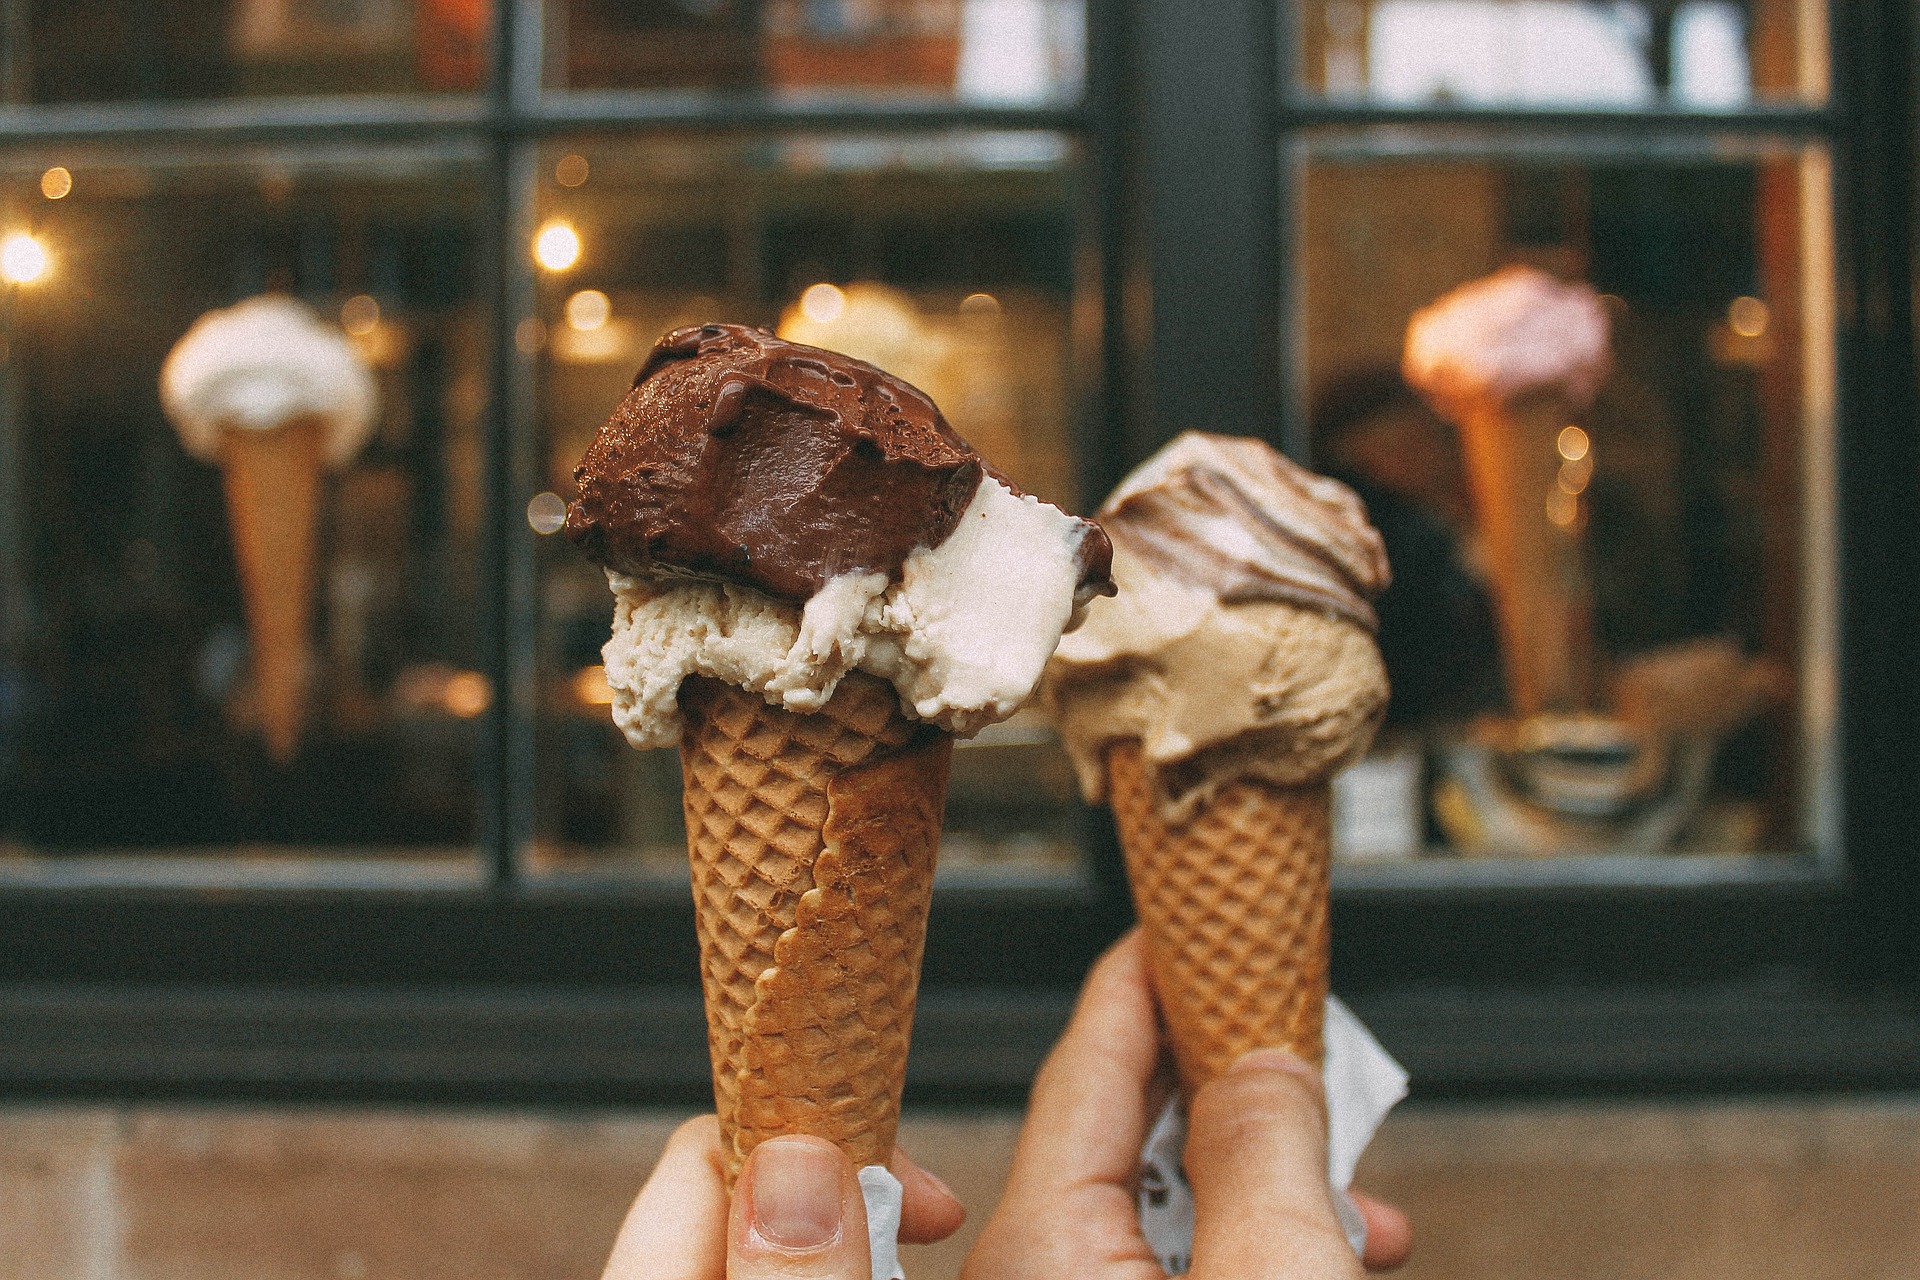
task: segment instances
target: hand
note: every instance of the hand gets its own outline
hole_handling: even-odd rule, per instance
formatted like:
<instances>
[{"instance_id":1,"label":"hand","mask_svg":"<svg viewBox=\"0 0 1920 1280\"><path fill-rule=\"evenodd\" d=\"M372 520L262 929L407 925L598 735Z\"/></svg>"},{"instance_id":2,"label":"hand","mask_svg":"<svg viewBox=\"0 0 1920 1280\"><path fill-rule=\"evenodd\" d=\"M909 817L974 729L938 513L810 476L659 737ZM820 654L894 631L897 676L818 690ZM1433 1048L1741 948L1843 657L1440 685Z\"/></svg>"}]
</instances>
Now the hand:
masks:
<instances>
[{"instance_id":1,"label":"hand","mask_svg":"<svg viewBox=\"0 0 1920 1280\"><path fill-rule=\"evenodd\" d=\"M771 1139L755 1149L742 1170L730 1205L725 1185L717 1119L709 1114L687 1122L674 1133L654 1170L625 1218L602 1280L871 1280L865 1207L852 1163L834 1145L818 1138L794 1136ZM964 1218L964 1208L945 1186L896 1149L889 1167L904 1189L900 1238L905 1243L932 1243L953 1234Z\"/></svg>"},{"instance_id":2,"label":"hand","mask_svg":"<svg viewBox=\"0 0 1920 1280\"><path fill-rule=\"evenodd\" d=\"M1141 1150L1151 1122L1172 1089L1159 1076L1162 1049L1143 948L1137 931L1118 942L1090 972L1073 1019L1037 1077L1005 1193L968 1259L962 1280L1164 1280L1164 1274L1140 1231L1135 1187ZM1363 1272L1336 1219L1327 1183L1327 1123L1320 1074L1282 1050L1261 1050L1243 1057L1225 1076L1202 1087L1191 1104L1185 1165L1196 1198L1193 1280L1352 1280ZM1402 1264L1411 1250L1411 1227L1399 1209L1355 1194L1368 1226L1366 1269L1385 1270Z\"/></svg>"}]
</instances>

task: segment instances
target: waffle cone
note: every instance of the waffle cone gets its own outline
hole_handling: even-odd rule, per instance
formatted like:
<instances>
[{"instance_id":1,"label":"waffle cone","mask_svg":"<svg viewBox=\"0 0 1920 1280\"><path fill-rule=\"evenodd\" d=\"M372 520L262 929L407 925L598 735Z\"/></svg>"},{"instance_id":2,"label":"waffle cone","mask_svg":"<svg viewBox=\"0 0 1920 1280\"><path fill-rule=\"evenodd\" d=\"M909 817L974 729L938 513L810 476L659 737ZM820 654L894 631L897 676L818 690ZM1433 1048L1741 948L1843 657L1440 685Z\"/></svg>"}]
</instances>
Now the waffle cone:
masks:
<instances>
[{"instance_id":1,"label":"waffle cone","mask_svg":"<svg viewBox=\"0 0 1920 1280\"><path fill-rule=\"evenodd\" d=\"M1570 408L1557 397L1541 395L1460 415L1459 423L1477 517L1487 551L1509 690L1515 711L1525 716L1584 704L1588 614L1575 535L1550 521L1547 502L1555 492L1562 462L1556 443L1570 416Z\"/></svg>"},{"instance_id":2,"label":"waffle cone","mask_svg":"<svg viewBox=\"0 0 1920 1280\"><path fill-rule=\"evenodd\" d=\"M252 674L263 735L271 758L284 765L295 757L305 719L309 649L320 512L325 463L326 423L308 416L267 431L228 429L222 432L222 464L229 516L248 624Z\"/></svg>"},{"instance_id":3,"label":"waffle cone","mask_svg":"<svg viewBox=\"0 0 1920 1280\"><path fill-rule=\"evenodd\" d=\"M949 735L905 719L892 686L859 672L845 678L821 712L797 715L720 681L692 677L681 686L683 791L715 1094L729 1183L752 1148L768 1137L801 1132L835 1141L858 1167L887 1163L894 1147L952 746Z\"/></svg>"},{"instance_id":4,"label":"waffle cone","mask_svg":"<svg viewBox=\"0 0 1920 1280\"><path fill-rule=\"evenodd\" d=\"M1240 1055L1257 1048L1282 1047L1315 1064L1323 1058L1323 1017L1329 970L1329 787L1324 783L1293 789L1254 779L1231 780L1182 821L1169 823L1138 741L1116 743L1106 756L1110 795L1156 989L1185 1093L1223 1072Z\"/></svg>"}]
</instances>

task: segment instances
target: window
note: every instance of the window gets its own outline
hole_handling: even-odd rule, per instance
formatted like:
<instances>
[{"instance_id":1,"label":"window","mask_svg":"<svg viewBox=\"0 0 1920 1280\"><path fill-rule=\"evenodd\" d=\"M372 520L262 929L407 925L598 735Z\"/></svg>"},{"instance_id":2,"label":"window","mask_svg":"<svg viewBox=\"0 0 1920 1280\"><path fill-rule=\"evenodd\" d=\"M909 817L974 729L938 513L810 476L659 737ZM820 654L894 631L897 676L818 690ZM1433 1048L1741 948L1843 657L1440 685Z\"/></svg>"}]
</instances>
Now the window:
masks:
<instances>
[{"instance_id":1,"label":"window","mask_svg":"<svg viewBox=\"0 0 1920 1280\"><path fill-rule=\"evenodd\" d=\"M1819 6L1399 0L1112 6L1068 0L887 0L883 3L305 3L12 5L0 110L0 912L0 1081L16 1090L494 1098L701 1098L707 1080L672 754L631 752L607 721L596 656L611 606L598 572L551 535L579 453L661 328L724 313L896 363L1024 485L1082 508L1180 428L1261 435L1354 478L1480 597L1479 668L1402 666L1400 723L1346 783L1335 980L1432 1091L1904 1079L1920 1034L1902 1003L1920 884L1908 844L1914 617L1912 556L1911 99L1903 11L1878 5L1829 34ZM1395 379L1408 314L1455 286L1514 261L1594 282L1612 314L1616 374L1549 458L1540 516L1581 548L1570 738L1457 740L1445 728L1515 700L1498 621L1503 580L1474 572L1472 482L1458 433ZM1018 1098L1090 957L1130 916L1110 827L1077 804L1046 724L1023 715L958 752L916 1040L913 1087L949 1097ZM188 455L155 391L166 351L199 313L270 289L295 294L342 328L373 366L381 408L367 441L318 487L295 715L267 706L228 471ZM1711 741L1608 739L1596 726L1699 685L1702 670L1730 679ZM1546 796L1553 821L1476 845L1475 831Z\"/></svg>"}]
</instances>

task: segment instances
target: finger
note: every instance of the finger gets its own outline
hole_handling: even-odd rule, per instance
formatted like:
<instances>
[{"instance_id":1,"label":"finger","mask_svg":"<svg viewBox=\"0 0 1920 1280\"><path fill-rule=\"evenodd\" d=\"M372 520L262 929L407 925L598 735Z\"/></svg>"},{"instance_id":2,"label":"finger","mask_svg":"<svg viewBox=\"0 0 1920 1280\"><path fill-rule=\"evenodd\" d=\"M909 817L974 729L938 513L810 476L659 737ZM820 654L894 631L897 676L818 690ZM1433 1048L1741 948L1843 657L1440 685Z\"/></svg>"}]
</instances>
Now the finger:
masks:
<instances>
[{"instance_id":1,"label":"finger","mask_svg":"<svg viewBox=\"0 0 1920 1280\"><path fill-rule=\"evenodd\" d=\"M1323 1090L1318 1071L1282 1050L1268 1049L1245 1055L1224 1075L1200 1087L1192 1102L1185 1164L1195 1197L1194 1278L1254 1275L1318 1280L1361 1275L1361 1267L1338 1224L1327 1179L1327 1125Z\"/></svg>"},{"instance_id":2,"label":"finger","mask_svg":"<svg viewBox=\"0 0 1920 1280\"><path fill-rule=\"evenodd\" d=\"M784 1136L764 1141L752 1151L736 1185L728 1233L726 1280L872 1280L864 1202L853 1165L834 1144L811 1136Z\"/></svg>"},{"instance_id":3,"label":"finger","mask_svg":"<svg viewBox=\"0 0 1920 1280\"><path fill-rule=\"evenodd\" d=\"M933 1243L947 1238L962 1225L966 1216L965 1208L949 1187L937 1177L920 1166L903 1150L896 1148L888 1168L903 1186L902 1214L899 1238L903 1243L922 1244Z\"/></svg>"},{"instance_id":4,"label":"finger","mask_svg":"<svg viewBox=\"0 0 1920 1280\"><path fill-rule=\"evenodd\" d=\"M1143 945L1137 928L1118 941L1091 969L1069 1025L1037 1075L1015 1161L1015 1171L1042 1173L1057 1185L1089 1181L1128 1185L1134 1178L1147 1129L1149 1095L1159 1057L1159 1033Z\"/></svg>"},{"instance_id":5,"label":"finger","mask_svg":"<svg viewBox=\"0 0 1920 1280\"><path fill-rule=\"evenodd\" d=\"M721 1159L718 1124L715 1116L706 1114L678 1127L624 1220L602 1280L723 1280L725 1266L728 1204Z\"/></svg>"},{"instance_id":6,"label":"finger","mask_svg":"<svg viewBox=\"0 0 1920 1280\"><path fill-rule=\"evenodd\" d=\"M1098 1275L1104 1280L1163 1280L1165 1275L1142 1236L1133 1186L1149 1119L1150 1094L1159 1054L1158 1027L1139 934L1135 930L1115 944L1090 972L1072 1020L1036 1078L1005 1192L968 1257L964 1278L1016 1275Z\"/></svg>"},{"instance_id":7,"label":"finger","mask_svg":"<svg viewBox=\"0 0 1920 1280\"><path fill-rule=\"evenodd\" d=\"M1365 1251L1362 1260L1367 1271L1389 1271L1402 1266L1410 1257L1413 1240L1412 1224L1406 1213L1397 1206L1378 1200L1359 1191L1350 1191L1350 1196L1362 1214L1366 1225Z\"/></svg>"}]
</instances>

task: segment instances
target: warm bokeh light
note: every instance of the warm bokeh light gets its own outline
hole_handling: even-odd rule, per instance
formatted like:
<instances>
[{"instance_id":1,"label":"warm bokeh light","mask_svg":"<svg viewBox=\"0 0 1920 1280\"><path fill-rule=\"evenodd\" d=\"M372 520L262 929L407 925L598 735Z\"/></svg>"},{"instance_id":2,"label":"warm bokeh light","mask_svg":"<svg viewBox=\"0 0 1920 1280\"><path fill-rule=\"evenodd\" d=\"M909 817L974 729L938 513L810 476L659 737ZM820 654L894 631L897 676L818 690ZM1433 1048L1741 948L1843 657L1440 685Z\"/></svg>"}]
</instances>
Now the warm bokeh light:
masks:
<instances>
[{"instance_id":1,"label":"warm bokeh light","mask_svg":"<svg viewBox=\"0 0 1920 1280\"><path fill-rule=\"evenodd\" d=\"M1758 338L1765 333L1770 322L1770 309L1761 299L1750 296L1739 296L1730 303L1728 311L1728 324L1734 333L1744 338Z\"/></svg>"},{"instance_id":2,"label":"warm bokeh light","mask_svg":"<svg viewBox=\"0 0 1920 1280\"><path fill-rule=\"evenodd\" d=\"M606 677L605 667L598 664L584 667L577 671L570 683L574 697L582 704L590 706L606 706L612 703L614 695Z\"/></svg>"},{"instance_id":3,"label":"warm bokeh light","mask_svg":"<svg viewBox=\"0 0 1920 1280\"><path fill-rule=\"evenodd\" d=\"M960 314L972 316L994 316L1001 313L1002 307L998 299L990 294L982 292L969 295L959 304Z\"/></svg>"},{"instance_id":4,"label":"warm bokeh light","mask_svg":"<svg viewBox=\"0 0 1920 1280\"><path fill-rule=\"evenodd\" d=\"M567 508L566 501L551 491L537 494L529 502L526 513L528 524L537 534L548 536L557 532L564 526Z\"/></svg>"},{"instance_id":5,"label":"warm bokeh light","mask_svg":"<svg viewBox=\"0 0 1920 1280\"><path fill-rule=\"evenodd\" d=\"M1557 440L1557 448L1561 457L1568 461L1577 461L1587 456L1590 449L1590 441L1586 432L1578 426L1568 424L1559 434Z\"/></svg>"},{"instance_id":6,"label":"warm bokeh light","mask_svg":"<svg viewBox=\"0 0 1920 1280\"><path fill-rule=\"evenodd\" d=\"M449 676L444 687L443 704L447 712L458 718L471 719L483 714L491 704L491 686L486 676L476 671L458 671Z\"/></svg>"},{"instance_id":7,"label":"warm bokeh light","mask_svg":"<svg viewBox=\"0 0 1920 1280\"><path fill-rule=\"evenodd\" d=\"M566 222L555 220L544 224L537 232L534 243L534 257L541 266L552 271L561 271L574 267L581 255L581 241L575 229Z\"/></svg>"},{"instance_id":8,"label":"warm bokeh light","mask_svg":"<svg viewBox=\"0 0 1920 1280\"><path fill-rule=\"evenodd\" d=\"M569 153L557 162L554 172L555 179L560 185L571 188L578 187L586 182L590 173L590 166L585 157L576 153Z\"/></svg>"},{"instance_id":9,"label":"warm bokeh light","mask_svg":"<svg viewBox=\"0 0 1920 1280\"><path fill-rule=\"evenodd\" d=\"M1548 494L1545 505L1547 518L1556 526L1565 529L1571 528L1577 521L1579 514L1579 498L1557 487Z\"/></svg>"},{"instance_id":10,"label":"warm bokeh light","mask_svg":"<svg viewBox=\"0 0 1920 1280\"><path fill-rule=\"evenodd\" d=\"M57 200L65 197L71 192L73 185L72 175L66 167L56 166L44 171L39 185L43 194L48 200Z\"/></svg>"},{"instance_id":11,"label":"warm bokeh light","mask_svg":"<svg viewBox=\"0 0 1920 1280\"><path fill-rule=\"evenodd\" d=\"M21 231L7 235L0 243L0 277L9 283L24 284L35 282L46 275L51 265L50 257L44 245L34 237Z\"/></svg>"},{"instance_id":12,"label":"warm bokeh light","mask_svg":"<svg viewBox=\"0 0 1920 1280\"><path fill-rule=\"evenodd\" d=\"M801 313L810 321L817 324L827 324L839 320L846 310L846 297L841 289L829 283L822 282L811 286L803 292L800 302Z\"/></svg>"},{"instance_id":13,"label":"warm bokeh light","mask_svg":"<svg viewBox=\"0 0 1920 1280\"><path fill-rule=\"evenodd\" d=\"M608 321L611 315L611 303L608 295L601 291L588 289L577 292L568 298L564 308L565 319L570 328L581 331L591 331L601 329Z\"/></svg>"},{"instance_id":14,"label":"warm bokeh light","mask_svg":"<svg viewBox=\"0 0 1920 1280\"><path fill-rule=\"evenodd\" d=\"M1584 491L1591 479L1594 464L1590 453L1577 459L1570 459L1562 463L1557 478L1557 486L1561 491L1571 495L1578 495Z\"/></svg>"},{"instance_id":15,"label":"warm bokeh light","mask_svg":"<svg viewBox=\"0 0 1920 1280\"><path fill-rule=\"evenodd\" d=\"M522 354L533 355L539 352L545 345L547 334L545 323L536 317L527 317L517 324L515 330L515 346Z\"/></svg>"},{"instance_id":16,"label":"warm bokeh light","mask_svg":"<svg viewBox=\"0 0 1920 1280\"><path fill-rule=\"evenodd\" d=\"M349 334L357 337L369 335L379 326L381 311L378 301L370 295L361 294L350 298L343 303L340 314L342 327Z\"/></svg>"}]
</instances>

